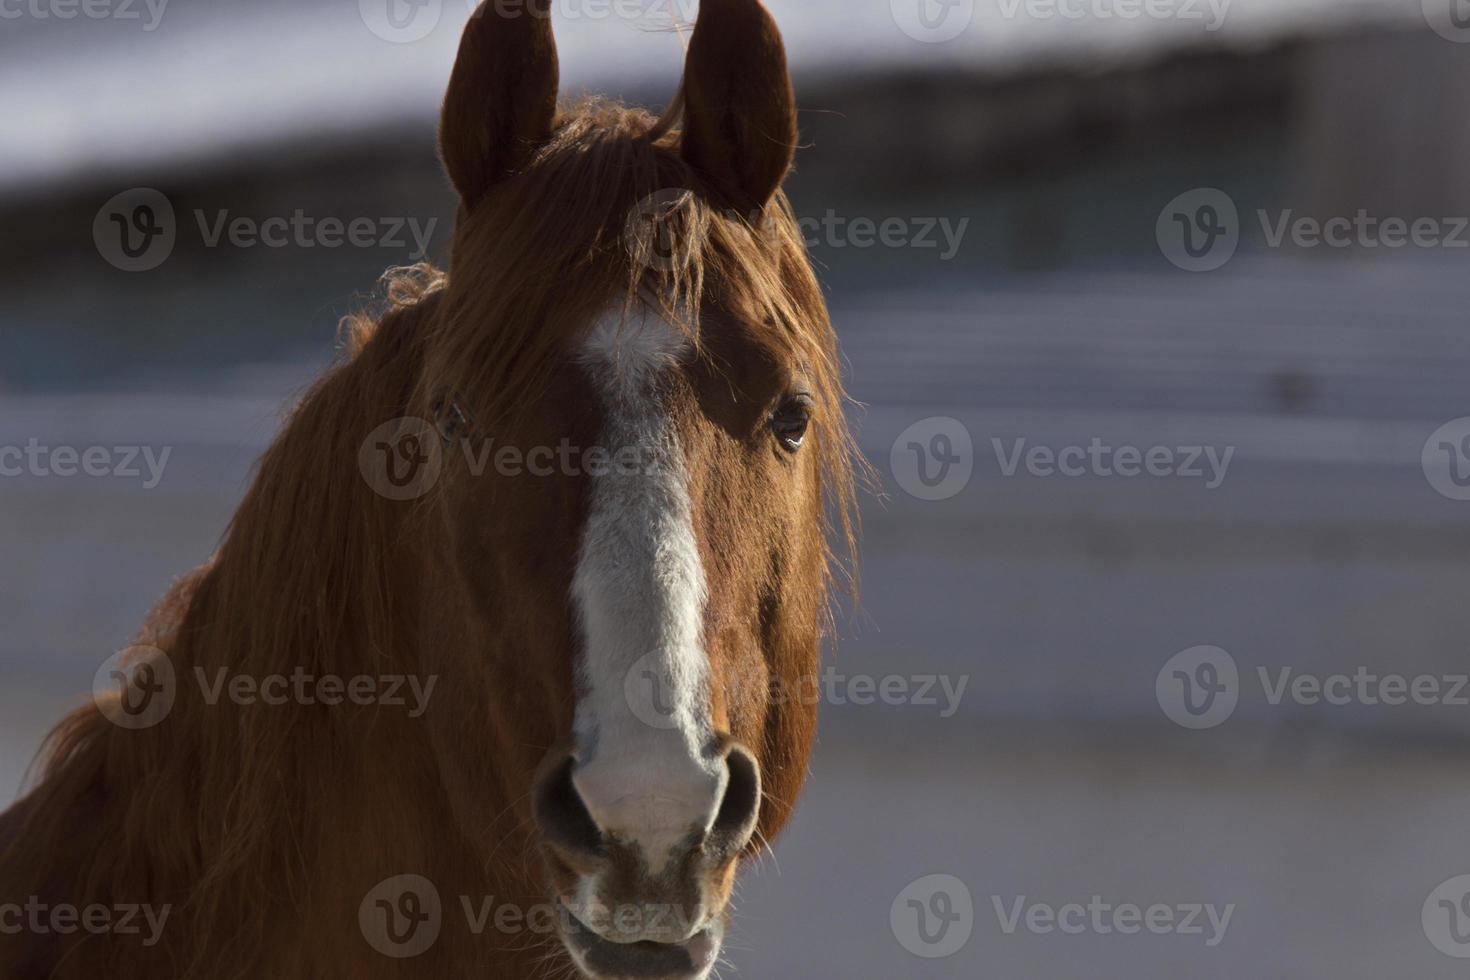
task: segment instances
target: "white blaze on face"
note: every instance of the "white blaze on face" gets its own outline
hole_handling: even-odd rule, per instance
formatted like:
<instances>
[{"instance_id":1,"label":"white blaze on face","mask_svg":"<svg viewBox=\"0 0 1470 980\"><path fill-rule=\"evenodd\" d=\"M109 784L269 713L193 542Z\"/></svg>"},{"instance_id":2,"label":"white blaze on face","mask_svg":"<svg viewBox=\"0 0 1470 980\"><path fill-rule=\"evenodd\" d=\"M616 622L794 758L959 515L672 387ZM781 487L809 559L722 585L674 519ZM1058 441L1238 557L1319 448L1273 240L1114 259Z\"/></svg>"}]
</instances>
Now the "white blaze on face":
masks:
<instances>
[{"instance_id":1,"label":"white blaze on face","mask_svg":"<svg viewBox=\"0 0 1470 980\"><path fill-rule=\"evenodd\" d=\"M582 641L574 728L578 760L572 779L596 824L606 833L638 845L652 872L658 873L692 829L711 827L729 775L722 759L709 755L712 735L708 704L708 667L702 640L707 585L695 537L685 456L661 390L689 342L675 327L649 314L612 312L594 326L583 348L583 364L599 395L605 420L601 443L615 461L603 476L590 476L589 508L572 589Z\"/></svg>"}]
</instances>

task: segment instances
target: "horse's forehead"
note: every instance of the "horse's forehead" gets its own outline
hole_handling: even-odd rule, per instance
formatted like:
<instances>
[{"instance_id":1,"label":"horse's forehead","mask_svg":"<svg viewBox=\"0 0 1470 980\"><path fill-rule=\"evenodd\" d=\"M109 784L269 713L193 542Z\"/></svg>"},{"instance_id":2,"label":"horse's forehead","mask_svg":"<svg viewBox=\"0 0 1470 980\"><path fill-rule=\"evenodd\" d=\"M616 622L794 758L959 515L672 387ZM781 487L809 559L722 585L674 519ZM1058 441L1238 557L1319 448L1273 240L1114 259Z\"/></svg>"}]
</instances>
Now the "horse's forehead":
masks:
<instances>
[{"instance_id":1,"label":"horse's forehead","mask_svg":"<svg viewBox=\"0 0 1470 980\"><path fill-rule=\"evenodd\" d=\"M641 394L658 375L673 370L693 346L688 334L670 321L642 308L627 311L617 308L605 312L594 321L581 341L576 358L594 374L600 394L604 400Z\"/></svg>"}]
</instances>

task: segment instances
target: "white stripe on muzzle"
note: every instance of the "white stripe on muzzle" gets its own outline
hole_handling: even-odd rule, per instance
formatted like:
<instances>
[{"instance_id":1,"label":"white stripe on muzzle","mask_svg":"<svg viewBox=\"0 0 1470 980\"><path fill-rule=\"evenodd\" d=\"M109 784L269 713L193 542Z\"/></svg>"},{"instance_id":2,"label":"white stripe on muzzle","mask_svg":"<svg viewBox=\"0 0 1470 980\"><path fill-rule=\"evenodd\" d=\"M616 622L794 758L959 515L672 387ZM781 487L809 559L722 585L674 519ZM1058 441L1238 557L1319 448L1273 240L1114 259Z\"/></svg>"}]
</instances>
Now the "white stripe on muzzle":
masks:
<instances>
[{"instance_id":1,"label":"white stripe on muzzle","mask_svg":"<svg viewBox=\"0 0 1470 980\"><path fill-rule=\"evenodd\" d=\"M604 476L591 476L590 501L572 591L582 641L574 731L578 761L572 780L597 825L607 834L637 845L656 874L692 831L711 827L728 778L723 760L708 753L713 742L708 703L708 665L702 641L706 580L695 537L685 456L661 392L662 384L689 343L673 326L655 317L635 312L625 324L617 310L596 323L583 349L583 362L599 394L605 418L602 444L613 460Z\"/></svg>"}]
</instances>

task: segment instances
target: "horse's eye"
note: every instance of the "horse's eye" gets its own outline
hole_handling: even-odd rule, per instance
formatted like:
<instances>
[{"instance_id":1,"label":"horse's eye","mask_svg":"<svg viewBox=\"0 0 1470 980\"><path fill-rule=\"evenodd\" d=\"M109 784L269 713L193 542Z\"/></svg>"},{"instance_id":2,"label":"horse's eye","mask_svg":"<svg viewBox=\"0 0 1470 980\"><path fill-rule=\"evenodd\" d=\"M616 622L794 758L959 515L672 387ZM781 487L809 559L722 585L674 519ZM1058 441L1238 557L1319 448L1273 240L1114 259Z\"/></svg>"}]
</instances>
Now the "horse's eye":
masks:
<instances>
[{"instance_id":1,"label":"horse's eye","mask_svg":"<svg viewBox=\"0 0 1470 980\"><path fill-rule=\"evenodd\" d=\"M801 447L810 423L813 404L811 397L804 395L798 395L787 399L772 416L770 422L773 433L782 447L789 452L795 452Z\"/></svg>"}]
</instances>

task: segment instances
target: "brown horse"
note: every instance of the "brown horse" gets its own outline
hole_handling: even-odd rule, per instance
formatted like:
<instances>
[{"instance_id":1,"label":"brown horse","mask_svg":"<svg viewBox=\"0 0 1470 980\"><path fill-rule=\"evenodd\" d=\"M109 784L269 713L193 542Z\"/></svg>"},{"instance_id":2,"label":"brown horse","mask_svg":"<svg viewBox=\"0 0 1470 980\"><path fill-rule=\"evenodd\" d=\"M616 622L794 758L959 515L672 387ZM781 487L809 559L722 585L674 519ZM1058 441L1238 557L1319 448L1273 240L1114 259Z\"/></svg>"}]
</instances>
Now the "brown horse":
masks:
<instances>
[{"instance_id":1,"label":"brown horse","mask_svg":"<svg viewBox=\"0 0 1470 980\"><path fill-rule=\"evenodd\" d=\"M547 16L534 5L485 5L467 27L443 108L441 157L461 200L448 274L425 267L391 273L388 311L350 323L350 353L301 402L262 462L215 558L172 590L117 669L118 685L54 732L38 785L0 820L0 972L4 977L469 977L706 978L717 964L737 867L786 825L804 777L815 724L815 684L831 586L851 549L853 466L833 331L796 225L780 190L797 142L794 102L779 32L757 0L704 0L677 106L664 118L601 102L558 108L556 55Z\"/></svg>"}]
</instances>

